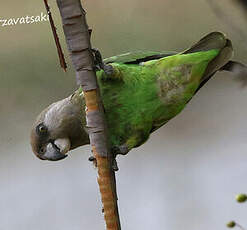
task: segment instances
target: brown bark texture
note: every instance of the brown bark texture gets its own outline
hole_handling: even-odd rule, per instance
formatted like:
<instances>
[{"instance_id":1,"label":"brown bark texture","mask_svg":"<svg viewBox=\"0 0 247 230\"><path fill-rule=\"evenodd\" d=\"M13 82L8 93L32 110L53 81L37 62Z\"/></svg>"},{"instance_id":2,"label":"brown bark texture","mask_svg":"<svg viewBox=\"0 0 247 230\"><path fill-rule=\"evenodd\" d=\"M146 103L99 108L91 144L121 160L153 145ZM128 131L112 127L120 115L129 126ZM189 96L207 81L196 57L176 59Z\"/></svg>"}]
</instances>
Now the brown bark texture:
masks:
<instances>
[{"instance_id":1,"label":"brown bark texture","mask_svg":"<svg viewBox=\"0 0 247 230\"><path fill-rule=\"evenodd\" d=\"M89 134L90 142L94 156L95 156L98 170L98 181L100 189L106 225L107 230L121 230L118 211L116 187L115 177L115 173L112 168L113 157L111 153L107 138L107 126L104 117L104 111L96 76L94 65L94 57L91 49L90 36L90 31L87 24L84 10L82 7L80 0L57 0L57 4L59 9L62 20L63 28L68 48L72 62L76 72L76 76L77 84L83 88L86 105L86 115L87 127Z\"/></svg>"}]
</instances>

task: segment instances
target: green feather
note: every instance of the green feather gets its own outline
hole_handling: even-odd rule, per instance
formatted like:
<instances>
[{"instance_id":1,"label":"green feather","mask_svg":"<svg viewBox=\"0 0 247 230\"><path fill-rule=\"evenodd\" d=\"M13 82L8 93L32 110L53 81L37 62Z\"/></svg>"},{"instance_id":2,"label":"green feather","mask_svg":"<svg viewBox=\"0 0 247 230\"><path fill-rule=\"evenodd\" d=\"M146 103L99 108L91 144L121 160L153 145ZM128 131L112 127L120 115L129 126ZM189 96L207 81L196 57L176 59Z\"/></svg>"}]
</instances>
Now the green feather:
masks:
<instances>
[{"instance_id":1,"label":"green feather","mask_svg":"<svg viewBox=\"0 0 247 230\"><path fill-rule=\"evenodd\" d=\"M219 54L219 50L212 50L210 51L193 53L191 54L180 54L167 57L156 60L146 62L142 65L129 65L118 63L111 63L114 70L119 73L119 76L114 75L115 79L108 79L103 71L99 72L98 75L103 102L105 106L107 120L109 125L110 135L111 141L113 145L121 145L125 143L131 148L139 145L146 141L149 136L150 132L165 124L169 120L180 112L191 98L200 84L200 80L202 77L209 62Z\"/></svg>"},{"instance_id":2,"label":"green feather","mask_svg":"<svg viewBox=\"0 0 247 230\"><path fill-rule=\"evenodd\" d=\"M105 60L105 63L110 64L115 72L111 75L107 75L102 71L97 72L101 93L106 113L106 117L109 129L111 145L116 146L126 145L129 150L140 145L146 141L151 133L175 116L182 110L205 81L224 65L229 59L232 53L232 49L230 41L226 39L224 35L218 32L215 32L208 35L184 52L172 55L164 52L160 53L154 52L141 52L113 57Z\"/></svg>"}]
</instances>

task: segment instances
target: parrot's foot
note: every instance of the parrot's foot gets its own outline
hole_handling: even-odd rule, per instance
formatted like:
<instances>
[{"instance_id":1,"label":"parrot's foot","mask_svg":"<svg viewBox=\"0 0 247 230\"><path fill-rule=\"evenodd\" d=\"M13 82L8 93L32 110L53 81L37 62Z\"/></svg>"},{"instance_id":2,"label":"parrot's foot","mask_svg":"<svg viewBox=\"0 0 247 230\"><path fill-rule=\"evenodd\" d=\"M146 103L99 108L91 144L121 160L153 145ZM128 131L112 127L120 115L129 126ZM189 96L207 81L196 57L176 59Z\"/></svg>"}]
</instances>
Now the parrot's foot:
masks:
<instances>
[{"instance_id":1,"label":"parrot's foot","mask_svg":"<svg viewBox=\"0 0 247 230\"><path fill-rule=\"evenodd\" d=\"M98 70L102 69L105 73L107 75L112 75L114 72L114 70L112 66L110 65L105 65L103 61L102 56L99 50L95 48L91 49L93 53L95 61L95 66L97 70Z\"/></svg>"},{"instance_id":2,"label":"parrot's foot","mask_svg":"<svg viewBox=\"0 0 247 230\"><path fill-rule=\"evenodd\" d=\"M104 65L103 61L102 56L99 50L95 48L93 48L91 49L94 56L94 60L96 62L94 63L97 70L104 69Z\"/></svg>"},{"instance_id":3,"label":"parrot's foot","mask_svg":"<svg viewBox=\"0 0 247 230\"><path fill-rule=\"evenodd\" d=\"M118 171L119 170L117 162L115 158L114 158L112 163L112 167L113 171ZM91 162L93 162L94 166L97 167L97 161L95 157L93 156L91 156L87 159Z\"/></svg>"},{"instance_id":4,"label":"parrot's foot","mask_svg":"<svg viewBox=\"0 0 247 230\"><path fill-rule=\"evenodd\" d=\"M110 65L105 65L104 63L104 68L103 69L106 75L110 76L114 74L114 68Z\"/></svg>"},{"instance_id":5,"label":"parrot's foot","mask_svg":"<svg viewBox=\"0 0 247 230\"><path fill-rule=\"evenodd\" d=\"M97 162L95 157L93 156L91 156L87 159L91 162L93 162L93 164L96 168L97 166Z\"/></svg>"},{"instance_id":6,"label":"parrot's foot","mask_svg":"<svg viewBox=\"0 0 247 230\"><path fill-rule=\"evenodd\" d=\"M129 151L129 149L127 145L125 144L118 146L113 146L112 148L112 152L115 156L119 154L122 155L126 155Z\"/></svg>"},{"instance_id":7,"label":"parrot's foot","mask_svg":"<svg viewBox=\"0 0 247 230\"><path fill-rule=\"evenodd\" d=\"M114 158L112 162L112 167L113 171L117 171L119 170L118 165L116 159L116 157L118 154L125 155L129 152L129 149L127 145L125 144L118 146L113 146L111 150Z\"/></svg>"},{"instance_id":8,"label":"parrot's foot","mask_svg":"<svg viewBox=\"0 0 247 230\"><path fill-rule=\"evenodd\" d=\"M112 167L113 171L118 171L119 170L118 165L115 157L112 163Z\"/></svg>"}]
</instances>

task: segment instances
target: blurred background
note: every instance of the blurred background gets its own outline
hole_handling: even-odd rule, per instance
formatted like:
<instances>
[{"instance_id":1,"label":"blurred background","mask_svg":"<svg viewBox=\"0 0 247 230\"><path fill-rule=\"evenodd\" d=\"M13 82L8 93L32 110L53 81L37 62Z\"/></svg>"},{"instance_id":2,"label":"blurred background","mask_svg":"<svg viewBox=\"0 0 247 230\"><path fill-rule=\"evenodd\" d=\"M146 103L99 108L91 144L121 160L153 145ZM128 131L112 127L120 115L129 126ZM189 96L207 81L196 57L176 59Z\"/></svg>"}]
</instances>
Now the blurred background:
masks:
<instances>
[{"instance_id":1,"label":"blurred background","mask_svg":"<svg viewBox=\"0 0 247 230\"><path fill-rule=\"evenodd\" d=\"M153 134L146 144L132 151L126 156L118 158L120 170L117 174L117 181L120 213L123 230L141 229L146 230L180 229L203 230L213 229L224 230L226 222L233 219L247 227L246 206L234 202L234 196L238 193L247 191L247 141L247 125L246 121L247 105L247 89L242 87L232 74L224 72L218 74L203 87L181 114ZM104 226L100 197L96 180L97 172L87 160L90 153L89 146L76 149L66 160L59 162L49 162L41 161L34 156L29 145L29 133L33 121L42 109L51 103L68 96L76 89L75 77L68 58L57 7L54 0L50 4L69 67L68 73L64 73L59 67L59 63L50 27L48 22L29 25L25 24L0 28L0 122L1 126L0 139L0 230L47 230L51 229L68 230L92 229L103 230ZM235 49L235 59L247 64L245 30L247 21L245 9L234 0L222 0L216 2L222 13L217 14L214 7L204 0L189 0L185 1L161 0L152 1L142 0L127 0L123 1L109 0L83 0L84 6L87 11L88 23L93 30L92 42L94 47L99 48L105 57L136 50L170 50L181 51L209 32L217 30L225 32L232 41ZM2 2L0 8L0 18L14 18L30 15L38 15L45 10L43 2L28 0L24 3L16 0ZM232 24L236 25L243 33L237 33Z\"/></svg>"}]
</instances>

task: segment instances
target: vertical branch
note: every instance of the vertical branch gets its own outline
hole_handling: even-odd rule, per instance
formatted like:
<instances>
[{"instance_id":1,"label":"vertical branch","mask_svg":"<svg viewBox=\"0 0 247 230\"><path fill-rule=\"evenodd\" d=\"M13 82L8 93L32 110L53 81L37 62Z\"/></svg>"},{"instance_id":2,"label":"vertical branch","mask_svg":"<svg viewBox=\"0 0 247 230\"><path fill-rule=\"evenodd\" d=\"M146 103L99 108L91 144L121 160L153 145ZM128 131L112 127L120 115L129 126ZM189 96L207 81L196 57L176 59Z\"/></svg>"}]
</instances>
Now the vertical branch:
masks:
<instances>
[{"instance_id":1,"label":"vertical branch","mask_svg":"<svg viewBox=\"0 0 247 230\"><path fill-rule=\"evenodd\" d=\"M105 221L106 221L107 230L120 230L120 224L118 210L115 178L115 174L112 168L113 157L110 150L107 137L107 128L104 116L104 111L96 76L94 65L94 58L91 50L90 35L90 31L87 24L85 14L86 14L79 0L57 0L57 4L61 15L65 37L72 62L76 72L76 76L77 84L83 89L86 103L86 118L90 141L93 153L96 159L98 168L98 181L100 189L103 205Z\"/></svg>"}]
</instances>

